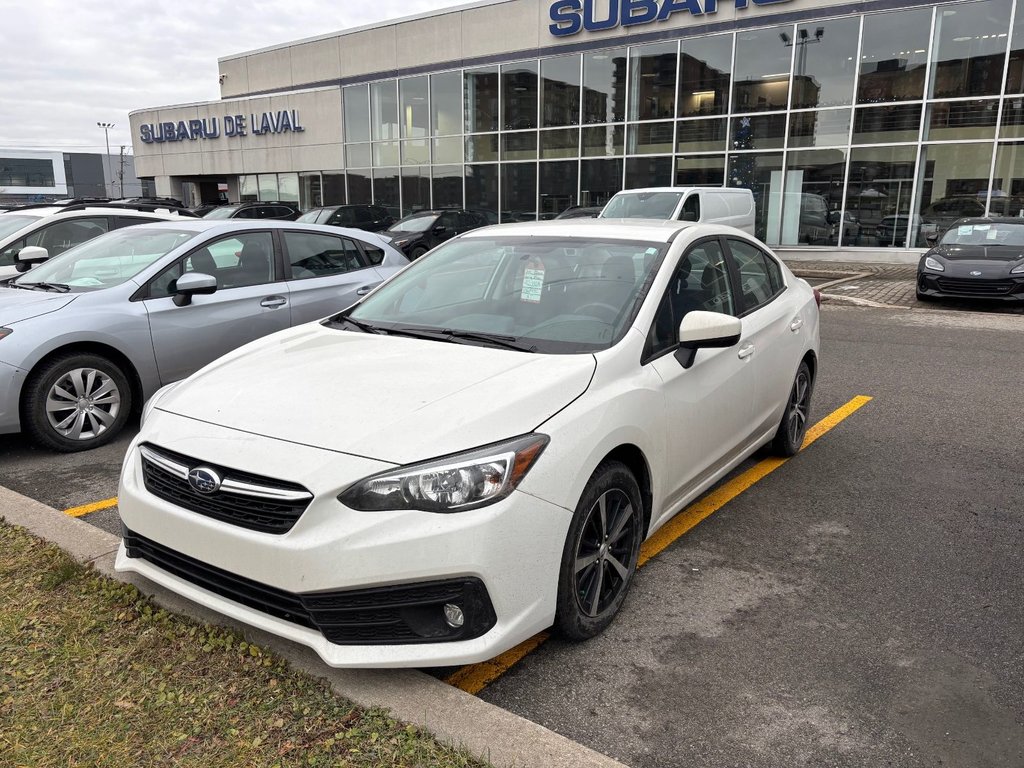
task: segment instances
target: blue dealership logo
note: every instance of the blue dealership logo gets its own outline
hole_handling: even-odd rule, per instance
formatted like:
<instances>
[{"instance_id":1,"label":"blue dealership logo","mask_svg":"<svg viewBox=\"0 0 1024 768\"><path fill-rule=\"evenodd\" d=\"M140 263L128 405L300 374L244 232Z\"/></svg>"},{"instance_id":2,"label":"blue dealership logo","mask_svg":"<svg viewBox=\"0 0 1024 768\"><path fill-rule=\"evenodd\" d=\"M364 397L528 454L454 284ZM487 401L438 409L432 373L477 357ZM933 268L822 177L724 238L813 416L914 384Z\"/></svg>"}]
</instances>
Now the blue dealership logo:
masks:
<instances>
[{"instance_id":1,"label":"blue dealership logo","mask_svg":"<svg viewBox=\"0 0 1024 768\"><path fill-rule=\"evenodd\" d=\"M551 34L557 36L568 36L584 31L603 31L621 26L626 27L665 21L678 13L687 13L693 16L700 16L717 13L719 0L557 0L551 4L549 13L552 23L549 27ZM791 0L733 0L736 10L746 9L751 3L756 6L770 5Z\"/></svg>"}]
</instances>

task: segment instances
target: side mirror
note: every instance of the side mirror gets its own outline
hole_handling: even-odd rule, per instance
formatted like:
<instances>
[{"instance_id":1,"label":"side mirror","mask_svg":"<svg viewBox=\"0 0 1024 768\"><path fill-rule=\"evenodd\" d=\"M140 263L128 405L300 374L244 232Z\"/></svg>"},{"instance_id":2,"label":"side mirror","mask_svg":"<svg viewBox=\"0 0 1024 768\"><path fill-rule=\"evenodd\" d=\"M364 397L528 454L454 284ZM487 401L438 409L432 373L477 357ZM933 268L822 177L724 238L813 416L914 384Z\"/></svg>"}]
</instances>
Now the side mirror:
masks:
<instances>
[{"instance_id":1,"label":"side mirror","mask_svg":"<svg viewBox=\"0 0 1024 768\"><path fill-rule=\"evenodd\" d=\"M433 228L433 234L442 234L447 231L447 227L443 225L438 225Z\"/></svg>"},{"instance_id":2,"label":"side mirror","mask_svg":"<svg viewBox=\"0 0 1024 768\"><path fill-rule=\"evenodd\" d=\"M15 267L18 272L26 272L34 266L49 259L49 254L46 248L34 246L27 246L20 249L17 255L17 261Z\"/></svg>"},{"instance_id":3,"label":"side mirror","mask_svg":"<svg viewBox=\"0 0 1024 768\"><path fill-rule=\"evenodd\" d=\"M828 223L833 225L841 223L841 216L839 211L832 211L827 214L826 218Z\"/></svg>"},{"instance_id":4,"label":"side mirror","mask_svg":"<svg viewBox=\"0 0 1024 768\"><path fill-rule=\"evenodd\" d=\"M721 348L733 346L739 342L742 331L742 324L739 318L714 312L694 310L687 313L680 324L678 332L679 348L675 355L685 369L691 367L698 349L703 348Z\"/></svg>"},{"instance_id":5,"label":"side mirror","mask_svg":"<svg viewBox=\"0 0 1024 768\"><path fill-rule=\"evenodd\" d=\"M181 307L191 304L193 295L204 295L213 294L217 289L217 281L214 276L196 272L190 272L175 280L175 293L173 300L175 305Z\"/></svg>"}]
</instances>

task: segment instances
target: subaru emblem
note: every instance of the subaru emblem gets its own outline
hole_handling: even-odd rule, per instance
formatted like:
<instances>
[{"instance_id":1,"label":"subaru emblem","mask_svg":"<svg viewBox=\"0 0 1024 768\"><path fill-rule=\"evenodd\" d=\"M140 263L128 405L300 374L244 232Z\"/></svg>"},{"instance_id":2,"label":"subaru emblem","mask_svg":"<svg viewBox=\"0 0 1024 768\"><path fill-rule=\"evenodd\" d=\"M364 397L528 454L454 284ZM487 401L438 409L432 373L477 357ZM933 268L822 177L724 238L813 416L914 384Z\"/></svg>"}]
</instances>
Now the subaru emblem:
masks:
<instances>
[{"instance_id":1,"label":"subaru emblem","mask_svg":"<svg viewBox=\"0 0 1024 768\"><path fill-rule=\"evenodd\" d=\"M222 480L218 473L212 469L207 467L198 467L191 470L188 475L188 480L190 487L199 493L207 495L212 494L219 490L221 486Z\"/></svg>"},{"instance_id":2,"label":"subaru emblem","mask_svg":"<svg viewBox=\"0 0 1024 768\"><path fill-rule=\"evenodd\" d=\"M970 274L971 276L978 277L982 275L981 271L974 270L976 271L971 271Z\"/></svg>"}]
</instances>

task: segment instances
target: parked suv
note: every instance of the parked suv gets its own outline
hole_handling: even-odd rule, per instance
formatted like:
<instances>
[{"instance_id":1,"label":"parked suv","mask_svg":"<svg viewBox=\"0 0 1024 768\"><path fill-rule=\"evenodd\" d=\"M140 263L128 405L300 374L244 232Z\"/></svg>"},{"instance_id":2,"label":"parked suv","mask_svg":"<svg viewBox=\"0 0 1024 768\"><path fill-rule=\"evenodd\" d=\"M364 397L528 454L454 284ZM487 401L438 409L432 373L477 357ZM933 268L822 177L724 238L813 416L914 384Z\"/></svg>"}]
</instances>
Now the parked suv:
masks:
<instances>
[{"instance_id":1,"label":"parked suv","mask_svg":"<svg viewBox=\"0 0 1024 768\"><path fill-rule=\"evenodd\" d=\"M301 215L297 220L302 222L354 228L375 232L381 232L387 230L396 220L385 207L374 205L357 205L353 204L322 207L313 209Z\"/></svg>"},{"instance_id":2,"label":"parked suv","mask_svg":"<svg viewBox=\"0 0 1024 768\"><path fill-rule=\"evenodd\" d=\"M440 209L442 210L420 211L410 215L393 224L391 228L382 234L387 238L410 259L416 259L437 245L458 235L488 224L487 218L480 213L458 209Z\"/></svg>"},{"instance_id":3,"label":"parked suv","mask_svg":"<svg viewBox=\"0 0 1024 768\"><path fill-rule=\"evenodd\" d=\"M101 204L75 204L63 206L34 206L10 211L0 214L0 280L6 280L35 263L41 262L104 233L132 225L185 218L194 218L190 213L170 209L156 210L152 205L134 206L127 204ZM33 248L31 261L20 252L27 247Z\"/></svg>"},{"instance_id":4,"label":"parked suv","mask_svg":"<svg viewBox=\"0 0 1024 768\"><path fill-rule=\"evenodd\" d=\"M220 206L205 214L203 218L216 219L232 219L236 218L247 219L295 220L302 214L295 202L281 201L260 201L252 202L233 203Z\"/></svg>"}]
</instances>

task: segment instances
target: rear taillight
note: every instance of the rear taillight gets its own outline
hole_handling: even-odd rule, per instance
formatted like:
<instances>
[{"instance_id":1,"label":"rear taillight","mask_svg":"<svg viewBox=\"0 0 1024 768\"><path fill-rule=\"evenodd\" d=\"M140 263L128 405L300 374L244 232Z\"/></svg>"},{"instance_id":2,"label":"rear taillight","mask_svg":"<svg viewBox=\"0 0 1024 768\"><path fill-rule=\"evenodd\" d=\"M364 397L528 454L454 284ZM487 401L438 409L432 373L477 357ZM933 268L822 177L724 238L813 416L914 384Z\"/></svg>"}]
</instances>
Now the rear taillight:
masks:
<instances>
[{"instance_id":1,"label":"rear taillight","mask_svg":"<svg viewBox=\"0 0 1024 768\"><path fill-rule=\"evenodd\" d=\"M814 287L813 292L814 298L818 307L820 308L822 299L820 290Z\"/></svg>"}]
</instances>

